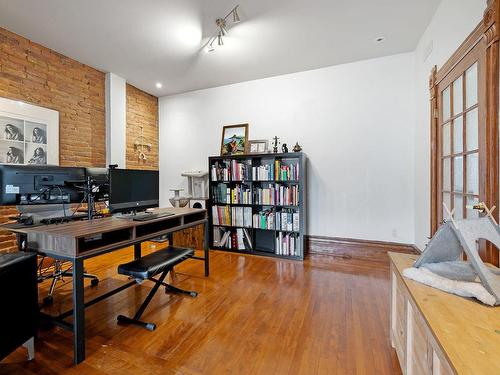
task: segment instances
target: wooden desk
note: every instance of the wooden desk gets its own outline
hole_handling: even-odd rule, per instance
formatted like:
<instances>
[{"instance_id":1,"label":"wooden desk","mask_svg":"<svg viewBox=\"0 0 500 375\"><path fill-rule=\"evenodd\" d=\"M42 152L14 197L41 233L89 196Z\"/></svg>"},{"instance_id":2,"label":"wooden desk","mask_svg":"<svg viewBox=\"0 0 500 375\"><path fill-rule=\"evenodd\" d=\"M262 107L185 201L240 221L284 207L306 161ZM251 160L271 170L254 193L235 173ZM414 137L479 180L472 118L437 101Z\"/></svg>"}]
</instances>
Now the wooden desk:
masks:
<instances>
[{"instance_id":1,"label":"wooden desk","mask_svg":"<svg viewBox=\"0 0 500 375\"><path fill-rule=\"evenodd\" d=\"M396 350L404 375L423 374L456 374L485 375L500 374L500 307L489 307L472 300L450 294L405 278L401 274L404 269L410 267L419 255L389 253L391 261L391 341Z\"/></svg>"},{"instance_id":2,"label":"wooden desk","mask_svg":"<svg viewBox=\"0 0 500 375\"><path fill-rule=\"evenodd\" d=\"M170 212L175 215L144 221L134 221L129 218L117 218L113 217L60 224L33 226L7 225L2 227L17 234L21 250L33 251L60 260L72 262L73 274L73 291L72 297L73 309L55 317L50 317L53 322L64 328L72 330L74 334L74 361L76 365L85 359L85 307L90 306L135 284L135 282L130 282L91 301L84 302L83 260L105 254L134 244L134 257L138 259L141 255L141 243L159 236L169 234L201 224L205 224L204 257L193 257L205 261L205 276L209 276L208 238L207 211L203 209L181 208L169 208L154 211L159 213ZM73 314L73 324L67 323L64 319Z\"/></svg>"}]
</instances>

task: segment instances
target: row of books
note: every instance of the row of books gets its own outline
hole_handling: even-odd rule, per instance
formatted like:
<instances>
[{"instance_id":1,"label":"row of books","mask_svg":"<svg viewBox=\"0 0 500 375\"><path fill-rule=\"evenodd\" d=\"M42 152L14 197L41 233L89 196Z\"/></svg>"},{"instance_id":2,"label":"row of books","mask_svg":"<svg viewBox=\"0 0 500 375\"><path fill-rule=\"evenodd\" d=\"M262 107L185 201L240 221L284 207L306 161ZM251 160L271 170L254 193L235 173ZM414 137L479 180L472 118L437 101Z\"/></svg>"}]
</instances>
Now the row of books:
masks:
<instances>
[{"instance_id":1,"label":"row of books","mask_svg":"<svg viewBox=\"0 0 500 375\"><path fill-rule=\"evenodd\" d=\"M211 170L211 180L214 181L229 181L230 173L230 168L228 163L223 161L219 162L216 162L212 165Z\"/></svg>"},{"instance_id":2,"label":"row of books","mask_svg":"<svg viewBox=\"0 0 500 375\"><path fill-rule=\"evenodd\" d=\"M231 249L246 250L252 250L252 240L249 231L245 228L237 228L236 231L231 231L224 228L214 227L213 230L213 245L216 247Z\"/></svg>"},{"instance_id":3,"label":"row of books","mask_svg":"<svg viewBox=\"0 0 500 375\"><path fill-rule=\"evenodd\" d=\"M215 204L216 203L231 203L231 190L227 184L223 183L219 183L211 187L212 194L212 198Z\"/></svg>"},{"instance_id":4,"label":"row of books","mask_svg":"<svg viewBox=\"0 0 500 375\"><path fill-rule=\"evenodd\" d=\"M246 227L252 227L252 207L231 207L231 226Z\"/></svg>"},{"instance_id":5,"label":"row of books","mask_svg":"<svg viewBox=\"0 0 500 375\"><path fill-rule=\"evenodd\" d=\"M250 180L250 165L235 160L231 160L231 177L233 181L237 181Z\"/></svg>"},{"instance_id":6,"label":"row of books","mask_svg":"<svg viewBox=\"0 0 500 375\"><path fill-rule=\"evenodd\" d=\"M212 207L212 220L214 225L231 225L231 221L230 208L229 206L221 206L215 205L213 206Z\"/></svg>"},{"instance_id":7,"label":"row of books","mask_svg":"<svg viewBox=\"0 0 500 375\"><path fill-rule=\"evenodd\" d=\"M275 203L275 188L274 184L268 184L267 187L263 186L254 188L255 195L254 200L256 204L267 205L274 205Z\"/></svg>"},{"instance_id":8,"label":"row of books","mask_svg":"<svg viewBox=\"0 0 500 375\"><path fill-rule=\"evenodd\" d=\"M300 226L299 213L291 209L284 209L280 212L277 212L275 221L277 230L292 231L299 232Z\"/></svg>"},{"instance_id":9,"label":"row of books","mask_svg":"<svg viewBox=\"0 0 500 375\"><path fill-rule=\"evenodd\" d=\"M273 230L275 227L275 219L274 221L275 216L274 212L272 210L268 209L269 210L264 210L257 213L253 215L253 226L254 228L263 229L268 229Z\"/></svg>"},{"instance_id":10,"label":"row of books","mask_svg":"<svg viewBox=\"0 0 500 375\"><path fill-rule=\"evenodd\" d=\"M279 232L276 238L276 244L275 253L278 255L295 256L299 256L299 244L298 235L293 233L287 233Z\"/></svg>"},{"instance_id":11,"label":"row of books","mask_svg":"<svg viewBox=\"0 0 500 375\"><path fill-rule=\"evenodd\" d=\"M249 186L244 184L242 185L238 185L231 190L231 203L238 204L252 204L252 192Z\"/></svg>"},{"instance_id":12,"label":"row of books","mask_svg":"<svg viewBox=\"0 0 500 375\"><path fill-rule=\"evenodd\" d=\"M299 206L299 185L286 185L288 186L276 184L275 188L276 194L276 200L275 198L276 205L290 205Z\"/></svg>"},{"instance_id":13,"label":"row of books","mask_svg":"<svg viewBox=\"0 0 500 375\"><path fill-rule=\"evenodd\" d=\"M264 165L253 167L252 168L252 180L255 181L273 181L275 176L274 171L272 164L266 164L268 165Z\"/></svg>"},{"instance_id":14,"label":"row of books","mask_svg":"<svg viewBox=\"0 0 500 375\"><path fill-rule=\"evenodd\" d=\"M299 164L296 162L291 163L291 162L286 163L280 160L275 160L275 175L277 181L298 181L300 176L299 175Z\"/></svg>"}]
</instances>

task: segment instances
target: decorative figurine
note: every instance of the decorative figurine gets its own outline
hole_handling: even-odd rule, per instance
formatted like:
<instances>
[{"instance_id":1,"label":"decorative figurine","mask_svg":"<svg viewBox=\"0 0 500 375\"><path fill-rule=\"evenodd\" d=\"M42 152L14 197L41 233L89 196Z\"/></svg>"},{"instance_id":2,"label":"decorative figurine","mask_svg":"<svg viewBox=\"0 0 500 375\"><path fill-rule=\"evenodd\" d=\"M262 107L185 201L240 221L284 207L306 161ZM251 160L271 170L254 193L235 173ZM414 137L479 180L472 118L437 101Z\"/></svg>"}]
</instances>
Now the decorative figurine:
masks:
<instances>
[{"instance_id":1,"label":"decorative figurine","mask_svg":"<svg viewBox=\"0 0 500 375\"><path fill-rule=\"evenodd\" d=\"M282 152L284 153L288 153L288 148L285 142L284 144L283 142L282 147Z\"/></svg>"},{"instance_id":2,"label":"decorative figurine","mask_svg":"<svg viewBox=\"0 0 500 375\"><path fill-rule=\"evenodd\" d=\"M302 148L298 143L297 141L295 145L293 148L293 152L301 152L302 150Z\"/></svg>"},{"instance_id":3,"label":"decorative figurine","mask_svg":"<svg viewBox=\"0 0 500 375\"><path fill-rule=\"evenodd\" d=\"M279 139L276 135L273 139L274 143L273 141L273 151L274 153L278 153L278 149Z\"/></svg>"}]
</instances>

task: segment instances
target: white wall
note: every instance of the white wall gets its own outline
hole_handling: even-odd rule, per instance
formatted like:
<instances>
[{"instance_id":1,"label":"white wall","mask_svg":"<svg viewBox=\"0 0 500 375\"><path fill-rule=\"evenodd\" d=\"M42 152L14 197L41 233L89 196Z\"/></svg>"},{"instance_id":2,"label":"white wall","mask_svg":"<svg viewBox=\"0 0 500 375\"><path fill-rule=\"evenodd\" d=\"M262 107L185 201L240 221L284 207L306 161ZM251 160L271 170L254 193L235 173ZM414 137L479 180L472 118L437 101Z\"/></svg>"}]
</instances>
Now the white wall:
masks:
<instances>
[{"instance_id":1,"label":"white wall","mask_svg":"<svg viewBox=\"0 0 500 375\"><path fill-rule=\"evenodd\" d=\"M414 144L413 140L415 100L414 92L415 60L413 53L403 54L237 84L160 98L160 151L161 205L166 205L171 194L168 189L185 185L180 172L190 169L207 169L207 156L219 154L222 125L249 123L250 139L268 139L277 135L291 147L297 140L309 157L308 174L308 234L410 243L414 243Z\"/></svg>"},{"instance_id":2,"label":"white wall","mask_svg":"<svg viewBox=\"0 0 500 375\"><path fill-rule=\"evenodd\" d=\"M480 22L486 5L486 0L443 0L440 5L427 29L421 38L415 51L416 83L416 109L414 146L415 152L415 238L418 248L423 249L430 233L430 119L429 92L428 81L432 67L436 65L440 67L444 64L466 38ZM429 55L429 51L432 44L432 51Z\"/></svg>"}]
</instances>

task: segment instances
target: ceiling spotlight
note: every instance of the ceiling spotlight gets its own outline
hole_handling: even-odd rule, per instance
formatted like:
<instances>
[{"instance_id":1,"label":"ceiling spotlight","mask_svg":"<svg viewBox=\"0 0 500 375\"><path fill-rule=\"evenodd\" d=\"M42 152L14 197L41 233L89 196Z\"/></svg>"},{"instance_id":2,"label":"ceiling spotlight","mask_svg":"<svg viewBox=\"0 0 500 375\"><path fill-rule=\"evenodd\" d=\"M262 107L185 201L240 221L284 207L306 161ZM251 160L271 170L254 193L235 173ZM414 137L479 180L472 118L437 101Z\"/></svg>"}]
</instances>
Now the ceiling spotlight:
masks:
<instances>
[{"instance_id":1,"label":"ceiling spotlight","mask_svg":"<svg viewBox=\"0 0 500 375\"><path fill-rule=\"evenodd\" d=\"M228 29L227 27L228 19L232 14L232 19L233 23L240 23L240 18L238 12L239 5L236 5L225 17L221 18L217 18L215 22L218 30L216 35L209 39L209 41L206 45L206 51L209 52L215 51L212 45L216 38L218 46L223 46L223 37L228 34Z\"/></svg>"},{"instance_id":2,"label":"ceiling spotlight","mask_svg":"<svg viewBox=\"0 0 500 375\"><path fill-rule=\"evenodd\" d=\"M156 88L161 89L162 87L162 83L158 82L156 84Z\"/></svg>"},{"instance_id":3,"label":"ceiling spotlight","mask_svg":"<svg viewBox=\"0 0 500 375\"><path fill-rule=\"evenodd\" d=\"M384 36L380 36L374 39L375 44L376 43L380 43L384 42L386 38Z\"/></svg>"},{"instance_id":4,"label":"ceiling spotlight","mask_svg":"<svg viewBox=\"0 0 500 375\"><path fill-rule=\"evenodd\" d=\"M238 9L239 5L237 5L233 10L232 12L233 16L233 23L238 23L240 22L240 18L238 14Z\"/></svg>"},{"instance_id":5,"label":"ceiling spotlight","mask_svg":"<svg viewBox=\"0 0 500 375\"><path fill-rule=\"evenodd\" d=\"M222 34L222 36L226 36L227 34L226 22L225 19L217 19L216 21L216 25L219 27L220 31Z\"/></svg>"}]
</instances>

